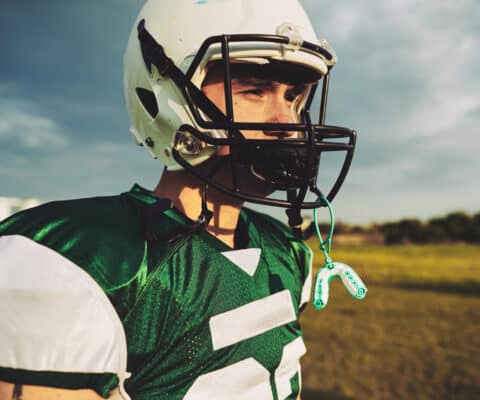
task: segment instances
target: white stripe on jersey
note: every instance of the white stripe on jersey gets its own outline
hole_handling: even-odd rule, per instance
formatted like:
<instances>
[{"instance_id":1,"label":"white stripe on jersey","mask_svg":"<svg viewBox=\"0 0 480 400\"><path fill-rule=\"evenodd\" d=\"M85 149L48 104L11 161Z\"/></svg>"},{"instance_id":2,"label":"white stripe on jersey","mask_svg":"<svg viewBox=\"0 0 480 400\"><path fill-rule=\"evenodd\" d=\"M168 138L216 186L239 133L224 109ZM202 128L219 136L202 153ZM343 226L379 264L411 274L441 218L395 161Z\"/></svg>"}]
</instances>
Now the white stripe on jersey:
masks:
<instances>
[{"instance_id":1,"label":"white stripe on jersey","mask_svg":"<svg viewBox=\"0 0 480 400\"><path fill-rule=\"evenodd\" d=\"M313 253L309 246L307 246L307 248L309 252L309 264L306 278L303 286L301 295L301 299L299 307L301 307L305 304L309 302L311 296L312 286L312 269L313 257Z\"/></svg>"},{"instance_id":2,"label":"white stripe on jersey","mask_svg":"<svg viewBox=\"0 0 480 400\"><path fill-rule=\"evenodd\" d=\"M222 252L221 254L227 258L236 265L253 278L259 263L261 253L261 249L257 248L248 248L250 249L245 249Z\"/></svg>"},{"instance_id":3,"label":"white stripe on jersey","mask_svg":"<svg viewBox=\"0 0 480 400\"><path fill-rule=\"evenodd\" d=\"M275 328L296 320L296 315L291 295L289 290L285 290L266 297L249 303L229 311L214 316L210 318L210 328L213 346L214 351L223 348L263 333Z\"/></svg>"}]
</instances>

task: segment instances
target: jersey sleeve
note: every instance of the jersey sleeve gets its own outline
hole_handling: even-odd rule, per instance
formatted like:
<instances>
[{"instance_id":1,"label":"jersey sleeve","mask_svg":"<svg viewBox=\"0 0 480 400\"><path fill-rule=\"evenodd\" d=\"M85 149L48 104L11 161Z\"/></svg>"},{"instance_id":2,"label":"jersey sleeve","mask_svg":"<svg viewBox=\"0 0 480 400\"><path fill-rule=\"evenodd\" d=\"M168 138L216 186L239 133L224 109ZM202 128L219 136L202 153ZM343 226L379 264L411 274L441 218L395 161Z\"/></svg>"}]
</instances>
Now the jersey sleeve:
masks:
<instances>
[{"instance_id":1,"label":"jersey sleeve","mask_svg":"<svg viewBox=\"0 0 480 400\"><path fill-rule=\"evenodd\" d=\"M25 236L12 234L0 236L0 380L8 382L47 386L69 389L92 389L107 399L113 389L118 389L123 399L129 399L123 388L123 382L128 376L126 369L127 349L125 335L120 319L104 292L91 276L71 261L55 251Z\"/></svg>"}]
</instances>

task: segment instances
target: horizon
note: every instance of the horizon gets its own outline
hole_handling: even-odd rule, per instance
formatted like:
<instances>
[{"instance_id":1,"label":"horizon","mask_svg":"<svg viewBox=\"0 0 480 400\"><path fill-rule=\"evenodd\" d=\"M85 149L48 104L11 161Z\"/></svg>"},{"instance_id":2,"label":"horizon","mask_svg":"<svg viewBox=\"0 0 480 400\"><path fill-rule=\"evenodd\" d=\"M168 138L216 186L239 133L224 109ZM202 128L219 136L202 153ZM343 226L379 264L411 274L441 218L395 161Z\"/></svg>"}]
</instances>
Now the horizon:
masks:
<instances>
[{"instance_id":1,"label":"horizon","mask_svg":"<svg viewBox=\"0 0 480 400\"><path fill-rule=\"evenodd\" d=\"M41 205L48 202L36 197L10 197L0 196L0 221L12 215L17 212ZM393 220L382 220L356 223L340 218L336 218L336 225L340 224L349 227L369 227L391 223L396 223L402 220L418 220L423 223L427 223L431 220L437 218L442 218L455 213L461 213L471 217L480 214L480 208L478 211L470 212L459 209L457 210L452 210L440 215L435 215L428 218L423 218L416 216L408 216ZM303 214L304 224L313 221L313 217ZM287 220L286 216L280 216L275 216L286 224ZM326 223L326 220L319 219L319 223L322 224Z\"/></svg>"}]
</instances>

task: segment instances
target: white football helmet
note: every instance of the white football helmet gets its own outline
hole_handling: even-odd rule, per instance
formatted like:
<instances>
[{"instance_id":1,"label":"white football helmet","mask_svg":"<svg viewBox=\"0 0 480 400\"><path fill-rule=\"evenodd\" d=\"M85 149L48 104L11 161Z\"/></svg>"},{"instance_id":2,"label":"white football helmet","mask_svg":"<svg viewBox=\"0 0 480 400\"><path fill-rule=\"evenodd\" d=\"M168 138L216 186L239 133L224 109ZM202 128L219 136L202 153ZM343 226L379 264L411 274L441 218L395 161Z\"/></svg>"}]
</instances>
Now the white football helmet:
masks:
<instances>
[{"instance_id":1,"label":"white football helmet","mask_svg":"<svg viewBox=\"0 0 480 400\"><path fill-rule=\"evenodd\" d=\"M323 201L304 202L307 190L319 194L316 183L320 154L324 151L345 151L345 160L338 177L327 196L331 201L342 184L349 167L355 145L355 132L345 128L324 125L329 72L338 59L326 40L318 40L306 13L297 0L148 0L138 15L129 39L125 57L124 79L126 103L132 124L131 131L137 143L143 146L170 170L186 169L216 188L244 200L294 209L319 207ZM290 73L315 83L298 110L298 124L263 124L235 121L233 117L230 78L231 67L238 63L262 66L288 66ZM196 171L196 166L215 156L218 146L230 146L231 159L241 163L250 163L252 172L279 190L287 191L287 199L269 198L243 193L238 186L226 187L215 181L214 172L204 176ZM223 65L225 74L226 114L222 113L200 90L209 67L216 62ZM270 129L302 132L296 139L259 141L245 139L240 131ZM318 124L312 124L309 111L317 83L323 79L320 118Z\"/></svg>"}]
</instances>

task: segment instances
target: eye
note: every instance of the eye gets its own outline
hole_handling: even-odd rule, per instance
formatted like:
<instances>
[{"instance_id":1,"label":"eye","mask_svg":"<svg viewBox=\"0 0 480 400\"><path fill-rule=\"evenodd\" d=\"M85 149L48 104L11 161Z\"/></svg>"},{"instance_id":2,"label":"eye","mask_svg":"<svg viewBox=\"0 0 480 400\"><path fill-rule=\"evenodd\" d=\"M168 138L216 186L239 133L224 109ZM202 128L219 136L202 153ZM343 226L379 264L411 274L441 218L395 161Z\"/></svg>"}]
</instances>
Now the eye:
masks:
<instances>
[{"instance_id":1,"label":"eye","mask_svg":"<svg viewBox=\"0 0 480 400\"><path fill-rule=\"evenodd\" d=\"M305 85L298 85L300 86L296 86L289 90L285 93L285 98L287 101L292 103L298 101L305 93L306 89L307 89Z\"/></svg>"},{"instance_id":2,"label":"eye","mask_svg":"<svg viewBox=\"0 0 480 400\"><path fill-rule=\"evenodd\" d=\"M240 94L255 97L261 97L263 96L265 92L263 89L259 88L251 88L253 89L249 89L241 91Z\"/></svg>"}]
</instances>

